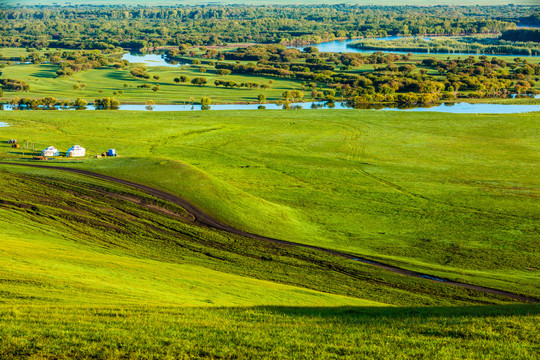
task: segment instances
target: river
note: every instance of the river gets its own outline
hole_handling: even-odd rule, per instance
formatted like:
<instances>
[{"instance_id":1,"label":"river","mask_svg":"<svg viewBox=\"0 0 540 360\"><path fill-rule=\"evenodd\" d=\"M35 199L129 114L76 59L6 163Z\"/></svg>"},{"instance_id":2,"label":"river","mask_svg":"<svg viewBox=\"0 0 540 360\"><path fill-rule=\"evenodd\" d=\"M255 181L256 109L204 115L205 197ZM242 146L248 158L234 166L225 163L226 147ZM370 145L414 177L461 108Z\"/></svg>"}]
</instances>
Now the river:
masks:
<instances>
[{"instance_id":1,"label":"river","mask_svg":"<svg viewBox=\"0 0 540 360\"><path fill-rule=\"evenodd\" d=\"M375 111L392 111L423 112L427 111L445 113L468 114L500 114L521 113L536 112L540 111L540 105L498 104L493 104L477 103L473 104L463 102L459 103L444 104L428 107L422 107L404 108L376 105L366 105L366 109L371 109ZM201 105L154 105L150 107L145 105L129 104L119 105L118 111L199 111L203 110ZM283 110L283 107L275 104L266 104L262 105L256 104L217 104L208 106L205 110L215 111L250 110L264 109L273 110ZM291 104L290 108L295 109L345 110L351 111L355 110L342 103L337 102L332 104L327 104L323 102L305 102ZM14 110L11 105L3 104L3 110L8 111ZM86 110L95 110L94 106L88 106ZM58 110L75 110L71 108L58 108ZM15 111L27 111L27 109L15 109Z\"/></svg>"},{"instance_id":2,"label":"river","mask_svg":"<svg viewBox=\"0 0 540 360\"><path fill-rule=\"evenodd\" d=\"M307 47L314 47L318 48L320 52L350 53L371 53L378 52L400 54L406 54L410 53L412 54L429 55L431 53L423 52L409 51L387 50L382 50L362 49L349 47L348 45L359 41L361 39L348 39L344 40L337 40L328 42L324 42L316 44L311 44L299 46L291 46L291 48L302 50ZM437 53L433 52L432 54L464 56L475 55L475 56L484 55L481 53L462 53L458 52L448 53ZM517 55L513 54L509 55L494 54L484 54L489 56L504 57L504 56L521 57L536 56L534 55ZM376 40L385 41L400 39L403 36L389 36L387 37L375 38ZM432 41L432 38L428 37L422 38L427 41Z\"/></svg>"}]
</instances>

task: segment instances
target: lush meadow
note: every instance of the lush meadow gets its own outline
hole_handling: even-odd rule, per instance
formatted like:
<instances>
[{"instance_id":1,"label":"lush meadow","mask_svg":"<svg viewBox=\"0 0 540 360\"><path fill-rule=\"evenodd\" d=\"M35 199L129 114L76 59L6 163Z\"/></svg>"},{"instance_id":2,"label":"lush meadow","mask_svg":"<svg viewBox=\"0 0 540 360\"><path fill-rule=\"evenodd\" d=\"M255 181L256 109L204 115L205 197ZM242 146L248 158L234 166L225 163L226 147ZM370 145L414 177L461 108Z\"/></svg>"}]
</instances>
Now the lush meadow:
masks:
<instances>
[{"instance_id":1,"label":"lush meadow","mask_svg":"<svg viewBox=\"0 0 540 360\"><path fill-rule=\"evenodd\" d=\"M0 192L0 285L0 345L3 359L38 358L89 358L103 359L142 358L200 359L271 358L400 358L429 356L440 359L473 358L501 358L533 359L538 342L535 332L539 306L511 304L511 300L423 280L408 278L352 261L303 249L268 244L193 226L182 209L123 186L57 171L1 165L0 184L6 191Z\"/></svg>"},{"instance_id":2,"label":"lush meadow","mask_svg":"<svg viewBox=\"0 0 540 360\"><path fill-rule=\"evenodd\" d=\"M177 68L169 67L148 67L148 72L153 76L160 76L159 80L152 79L146 80L133 77L128 69L120 70L110 67L90 70L74 74L72 77L59 77L55 74L59 66L51 64L44 64L39 65L27 64L7 67L3 70L3 78L14 78L28 82L31 87L27 93L8 92L4 93L5 98L24 97L39 98L51 96L61 100L74 100L80 97L91 103L97 98L114 96L115 92L124 91L116 98L122 103L134 103L145 104L148 100L158 104L182 104L199 103L202 97L210 97L213 103L220 103L257 102L258 94L265 94L268 99L275 101L281 99L281 95L284 91L297 89L301 87L301 82L287 79L274 79L267 77L244 75L217 76L214 69L200 65L186 65ZM256 82L261 85L273 80L271 88L265 90L261 89L237 88L229 89L214 86L215 79L238 82ZM198 77L205 77L209 83L205 86L200 86L189 84L176 84L173 79L183 75L191 79ZM74 90L73 85L87 84L84 88ZM152 86L146 89L137 87L148 83ZM199 72L201 67L210 68L204 73ZM159 91L155 92L150 88L159 85Z\"/></svg>"},{"instance_id":3,"label":"lush meadow","mask_svg":"<svg viewBox=\"0 0 540 360\"><path fill-rule=\"evenodd\" d=\"M213 2L156 0L104 1L0 0L0 277L0 359L74 359L538 359L540 341L540 111L520 114L452 114L404 111L303 109L290 105L300 102L342 103L358 109L370 106L422 107L457 102L540 105L540 57L495 53L536 54L538 31L515 26L540 24L539 6L534 0L500 1L407 0L403 2L357 0L320 2L270 0ZM278 103L284 110L152 112L152 104L225 104L229 103ZM370 51L325 52L310 45L339 39L359 39ZM118 104L146 104L149 111L89 110L88 102L99 108L117 108ZM87 149L85 157L67 158L66 151L76 143ZM125 52L151 53L151 61L143 65ZM53 145L61 155L45 159L40 152ZM445 52L483 52L474 56L441 54ZM427 52L390 54L399 50ZM103 155L116 148L117 157ZM436 44L440 54L430 54Z\"/></svg>"},{"instance_id":4,"label":"lush meadow","mask_svg":"<svg viewBox=\"0 0 540 360\"><path fill-rule=\"evenodd\" d=\"M38 149L53 145L64 151L75 143L83 145L90 154L97 154L111 147L116 148L121 157L114 159L88 159L68 164L152 185L182 196L222 221L254 233L352 252L453 278L529 294L538 294L538 240L535 235L538 227L538 113L515 115L466 115L376 112L372 111L303 111L278 111L206 112L187 113L69 112L5 112L2 118L13 126L0 129L4 137L32 141ZM23 150L12 150L5 145L4 158L18 161Z\"/></svg>"},{"instance_id":5,"label":"lush meadow","mask_svg":"<svg viewBox=\"0 0 540 360\"><path fill-rule=\"evenodd\" d=\"M0 345L4 349L4 359L17 359L34 355L43 358L147 359L152 358L175 359L370 359L400 359L419 358L442 359L536 359L538 347L537 324L540 319L538 307L518 305L502 307L449 307L427 308L410 307L400 308L346 307L331 308L266 306L260 307L205 308L137 307L34 307L0 308Z\"/></svg>"}]
</instances>

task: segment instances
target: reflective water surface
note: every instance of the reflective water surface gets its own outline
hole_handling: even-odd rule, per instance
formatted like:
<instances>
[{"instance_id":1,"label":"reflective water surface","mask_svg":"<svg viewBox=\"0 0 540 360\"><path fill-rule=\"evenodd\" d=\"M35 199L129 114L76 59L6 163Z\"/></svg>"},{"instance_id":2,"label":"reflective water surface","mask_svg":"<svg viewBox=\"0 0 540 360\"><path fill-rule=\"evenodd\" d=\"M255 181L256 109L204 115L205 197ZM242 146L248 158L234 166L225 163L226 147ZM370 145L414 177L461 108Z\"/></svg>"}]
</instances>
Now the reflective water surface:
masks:
<instances>
[{"instance_id":1,"label":"reflective water surface","mask_svg":"<svg viewBox=\"0 0 540 360\"><path fill-rule=\"evenodd\" d=\"M474 104L462 102L460 103L451 103L429 106L417 106L411 105L405 106L397 104L390 105L386 104L366 104L355 108L358 109L369 109L385 111L398 111L421 112L430 111L434 112L468 114L476 113L493 114L523 113L540 111L540 105L526 105L514 104L516 105L478 103ZM275 104L220 104L207 106L203 108L201 105L156 105L150 106L139 104L129 104L121 105L115 110L126 111L190 111L213 110L262 110L267 109L272 110L293 109L298 109L355 110L343 103L337 102L333 103L317 102L305 102L303 103L294 103L286 106ZM8 111L26 111L32 109L13 107L8 104L4 104L0 109ZM57 107L56 110L77 110L72 108ZM85 110L95 110L94 106L88 106Z\"/></svg>"},{"instance_id":2,"label":"reflective water surface","mask_svg":"<svg viewBox=\"0 0 540 360\"><path fill-rule=\"evenodd\" d=\"M171 61L167 61L164 54L147 54L131 53L127 53L123 55L122 60L127 60L131 63L138 64L143 64L150 67L156 66L171 67L178 67L187 64L185 63L180 63Z\"/></svg>"},{"instance_id":3,"label":"reflective water surface","mask_svg":"<svg viewBox=\"0 0 540 360\"><path fill-rule=\"evenodd\" d=\"M314 47L318 48L320 52L352 53L371 53L378 52L400 54L430 54L425 52L406 51L388 50L379 50L361 49L349 47L348 45L359 41L361 39L348 39L344 40L337 40L328 42L324 42L316 44L310 44L298 46L291 46L294 48L302 50L306 47ZM452 52L450 53L437 53L439 54L443 54L463 56L476 55L482 55L482 53L468 53ZM403 38L402 36L386 36L388 37L375 38L376 40L385 41ZM498 57L505 56L521 57L528 56L533 56L531 55L504 55L498 54L496 55L490 54L485 55ZM422 38L428 41L432 41L433 38L427 37Z\"/></svg>"}]
</instances>

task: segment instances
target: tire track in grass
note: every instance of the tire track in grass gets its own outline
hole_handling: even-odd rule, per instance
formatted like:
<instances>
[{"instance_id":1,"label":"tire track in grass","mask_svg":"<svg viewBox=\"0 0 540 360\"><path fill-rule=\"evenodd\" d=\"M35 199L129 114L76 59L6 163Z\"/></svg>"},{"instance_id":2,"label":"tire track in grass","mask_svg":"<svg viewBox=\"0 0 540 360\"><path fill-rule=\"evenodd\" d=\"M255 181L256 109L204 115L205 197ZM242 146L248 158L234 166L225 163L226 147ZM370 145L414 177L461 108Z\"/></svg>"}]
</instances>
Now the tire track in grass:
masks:
<instances>
[{"instance_id":1,"label":"tire track in grass","mask_svg":"<svg viewBox=\"0 0 540 360\"><path fill-rule=\"evenodd\" d=\"M336 256L376 267L402 275L450 285L477 291L501 296L524 302L540 303L540 299L493 288L454 281L428 274L417 272L339 251L326 248L267 237L247 232L221 222L182 198L162 190L145 185L122 179L85 170L65 167L23 163L0 162L0 165L8 165L30 167L44 169L64 171L101 179L134 188L153 196L172 203L183 208L195 218L194 223L232 234L288 246L296 246L326 253Z\"/></svg>"}]
</instances>

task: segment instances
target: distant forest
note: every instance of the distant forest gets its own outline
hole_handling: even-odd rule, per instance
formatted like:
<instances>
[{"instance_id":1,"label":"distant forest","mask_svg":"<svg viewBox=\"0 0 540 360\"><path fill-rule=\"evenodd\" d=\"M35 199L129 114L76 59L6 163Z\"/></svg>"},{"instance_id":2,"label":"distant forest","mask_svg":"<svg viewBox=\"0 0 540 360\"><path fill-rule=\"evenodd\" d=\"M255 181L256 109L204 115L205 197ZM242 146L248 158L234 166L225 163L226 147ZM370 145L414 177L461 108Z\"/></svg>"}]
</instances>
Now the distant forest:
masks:
<instances>
[{"instance_id":1,"label":"distant forest","mask_svg":"<svg viewBox=\"0 0 540 360\"><path fill-rule=\"evenodd\" d=\"M501 34L501 39L509 41L529 42L533 42L540 43L540 29L518 29L516 30L512 30L504 31L502 35Z\"/></svg>"},{"instance_id":2,"label":"distant forest","mask_svg":"<svg viewBox=\"0 0 540 360\"><path fill-rule=\"evenodd\" d=\"M170 46L193 45L199 46L222 45L233 43L298 44L314 43L337 38L354 38L393 35L469 35L499 33L517 28L515 24L523 21L534 22L538 17L540 6L424 7L401 7L330 5L305 6L215 6L188 7L70 6L54 6L6 7L0 8L0 46L41 48L48 47L71 49L111 49L117 47L136 49Z\"/></svg>"}]
</instances>

